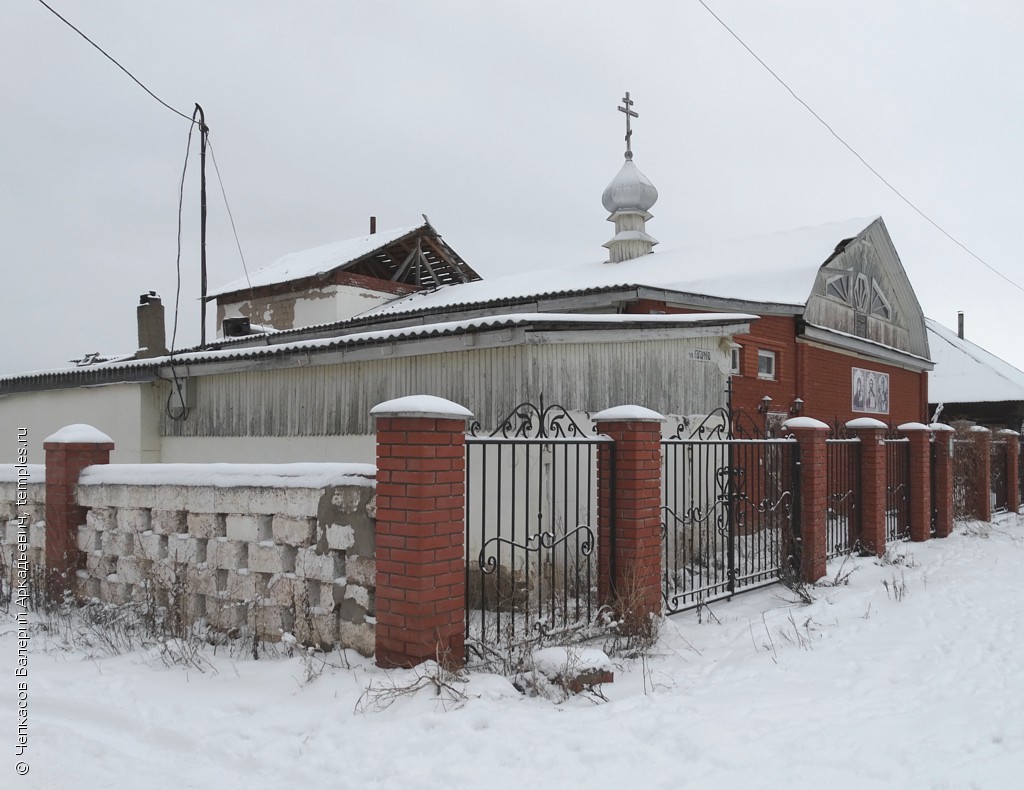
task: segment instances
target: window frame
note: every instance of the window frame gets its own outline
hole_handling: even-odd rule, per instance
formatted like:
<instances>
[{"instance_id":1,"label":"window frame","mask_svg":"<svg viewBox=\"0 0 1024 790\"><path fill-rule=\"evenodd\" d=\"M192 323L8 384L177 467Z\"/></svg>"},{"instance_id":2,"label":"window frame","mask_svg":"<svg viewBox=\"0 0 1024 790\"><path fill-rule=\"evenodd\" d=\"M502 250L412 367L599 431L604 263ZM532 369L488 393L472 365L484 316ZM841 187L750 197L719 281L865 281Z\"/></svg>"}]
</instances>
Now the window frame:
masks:
<instances>
[{"instance_id":1,"label":"window frame","mask_svg":"<svg viewBox=\"0 0 1024 790\"><path fill-rule=\"evenodd\" d=\"M738 376L742 376L742 351L743 347L739 345L734 345L730 347L730 375Z\"/></svg>"},{"instance_id":2,"label":"window frame","mask_svg":"<svg viewBox=\"0 0 1024 790\"><path fill-rule=\"evenodd\" d=\"M763 380L777 380L778 372L778 356L775 350L759 348L758 355L757 378ZM762 360L770 360L770 373L762 372Z\"/></svg>"}]
</instances>

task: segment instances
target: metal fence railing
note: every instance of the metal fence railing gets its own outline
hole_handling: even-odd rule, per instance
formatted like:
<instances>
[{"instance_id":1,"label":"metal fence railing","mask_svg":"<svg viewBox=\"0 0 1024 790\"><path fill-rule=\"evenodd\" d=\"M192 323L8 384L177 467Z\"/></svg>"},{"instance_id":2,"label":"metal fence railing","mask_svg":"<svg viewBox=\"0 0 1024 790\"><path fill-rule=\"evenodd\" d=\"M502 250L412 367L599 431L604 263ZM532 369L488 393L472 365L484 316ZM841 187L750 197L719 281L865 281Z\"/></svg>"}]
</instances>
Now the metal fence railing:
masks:
<instances>
[{"instance_id":1,"label":"metal fence railing","mask_svg":"<svg viewBox=\"0 0 1024 790\"><path fill-rule=\"evenodd\" d=\"M528 638L542 639L593 624L597 615L598 457L601 447L614 444L609 437L586 435L568 416L563 407L523 404L491 435L469 435L466 439L466 605L467 645L481 653ZM614 464L614 452L608 452L603 463Z\"/></svg>"},{"instance_id":2,"label":"metal fence railing","mask_svg":"<svg viewBox=\"0 0 1024 790\"><path fill-rule=\"evenodd\" d=\"M794 439L670 439L662 442L663 469L662 502L663 592L666 611L672 613L781 579L796 564L799 502L798 474L799 445Z\"/></svg>"},{"instance_id":3,"label":"metal fence railing","mask_svg":"<svg viewBox=\"0 0 1024 790\"><path fill-rule=\"evenodd\" d=\"M908 438L894 438L884 440L886 451L886 542L908 539L910 531L910 443Z\"/></svg>"},{"instance_id":4,"label":"metal fence railing","mask_svg":"<svg viewBox=\"0 0 1024 790\"><path fill-rule=\"evenodd\" d=\"M829 559L854 550L860 541L860 463L860 439L827 439L827 450L826 533L826 552Z\"/></svg>"}]
</instances>

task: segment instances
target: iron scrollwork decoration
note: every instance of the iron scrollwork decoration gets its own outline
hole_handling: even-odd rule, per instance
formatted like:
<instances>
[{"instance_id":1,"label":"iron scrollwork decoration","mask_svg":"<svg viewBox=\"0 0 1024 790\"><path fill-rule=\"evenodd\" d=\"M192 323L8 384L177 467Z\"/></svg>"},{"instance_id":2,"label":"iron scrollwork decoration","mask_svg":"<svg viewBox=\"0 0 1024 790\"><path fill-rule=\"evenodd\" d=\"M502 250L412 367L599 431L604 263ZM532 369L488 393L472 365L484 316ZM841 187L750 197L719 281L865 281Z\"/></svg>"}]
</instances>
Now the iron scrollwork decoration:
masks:
<instances>
[{"instance_id":1,"label":"iron scrollwork decoration","mask_svg":"<svg viewBox=\"0 0 1024 790\"><path fill-rule=\"evenodd\" d=\"M590 556L596 543L593 529L586 525L581 525L559 537L552 531L545 531L529 536L524 544L505 537L494 537L487 540L481 548L478 558L478 563L482 573L491 574L495 572L499 565L499 558L493 554L487 557L487 548L494 543L507 545L512 548L539 554L542 549L552 550L559 545L567 542L576 535L582 535L586 537L580 545L579 552L582 556Z\"/></svg>"},{"instance_id":2,"label":"iron scrollwork decoration","mask_svg":"<svg viewBox=\"0 0 1024 790\"><path fill-rule=\"evenodd\" d=\"M581 438L589 435L573 419L566 408L557 404L545 405L542 395L538 406L527 401L515 407L488 436L516 439L552 439ZM479 421L473 421L469 427L469 436L480 437L483 429Z\"/></svg>"},{"instance_id":3,"label":"iron scrollwork decoration","mask_svg":"<svg viewBox=\"0 0 1024 790\"><path fill-rule=\"evenodd\" d=\"M596 543L596 537L592 528L586 525L580 525L559 537L552 530L541 532L527 537L525 544L505 537L493 537L484 542L480 550L477 561L482 574L489 575L494 574L500 569L499 549L488 556L488 549L496 545L505 545L512 549L537 554L539 559L542 549L554 553L557 547L564 544L575 538L577 557L589 558L593 553ZM540 634L547 636L554 632L554 624L543 609L535 613L536 618L531 627Z\"/></svg>"},{"instance_id":4,"label":"iron scrollwork decoration","mask_svg":"<svg viewBox=\"0 0 1024 790\"><path fill-rule=\"evenodd\" d=\"M718 441L732 439L767 439L766 421L756 419L742 409L734 408L732 401L733 393L731 379L726 388L726 405L717 407L706 414L694 427L690 418L685 417L677 424L676 429L670 440Z\"/></svg>"}]
</instances>

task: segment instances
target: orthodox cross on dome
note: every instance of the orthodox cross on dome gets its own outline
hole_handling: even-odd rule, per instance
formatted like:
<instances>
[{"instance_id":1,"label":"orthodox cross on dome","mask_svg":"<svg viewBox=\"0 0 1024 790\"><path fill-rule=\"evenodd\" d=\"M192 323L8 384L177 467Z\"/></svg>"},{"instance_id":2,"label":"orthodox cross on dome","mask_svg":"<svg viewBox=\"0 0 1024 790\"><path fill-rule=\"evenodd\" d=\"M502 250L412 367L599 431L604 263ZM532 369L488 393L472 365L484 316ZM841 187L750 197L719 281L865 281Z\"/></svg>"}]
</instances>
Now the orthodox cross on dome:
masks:
<instances>
[{"instance_id":1,"label":"orthodox cross on dome","mask_svg":"<svg viewBox=\"0 0 1024 790\"><path fill-rule=\"evenodd\" d=\"M628 161L632 159L631 142L631 138L632 132L630 122L630 118L638 118L638 113L631 109L634 102L630 99L630 95L627 90L622 100L623 106L618 106L618 110L626 115L626 132L625 136L626 148L625 157Z\"/></svg>"}]
</instances>

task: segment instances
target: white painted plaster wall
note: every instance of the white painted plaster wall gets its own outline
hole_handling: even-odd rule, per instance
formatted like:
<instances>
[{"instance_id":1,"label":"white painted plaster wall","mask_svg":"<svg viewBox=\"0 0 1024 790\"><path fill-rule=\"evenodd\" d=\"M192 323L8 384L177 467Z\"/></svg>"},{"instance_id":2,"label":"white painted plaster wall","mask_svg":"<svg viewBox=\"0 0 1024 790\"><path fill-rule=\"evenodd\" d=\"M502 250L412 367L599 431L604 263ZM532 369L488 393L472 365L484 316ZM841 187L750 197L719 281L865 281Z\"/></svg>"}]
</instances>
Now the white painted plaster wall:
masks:
<instances>
[{"instance_id":1,"label":"white painted plaster wall","mask_svg":"<svg viewBox=\"0 0 1024 790\"><path fill-rule=\"evenodd\" d=\"M159 385L147 384L119 384L10 395L0 398L0 462L12 462L16 459L18 428L28 428L29 463L44 463L43 439L65 426L76 423L84 423L94 426L115 439L115 449L111 456L111 463L132 463L160 461L159 411L164 406Z\"/></svg>"},{"instance_id":2,"label":"white painted plaster wall","mask_svg":"<svg viewBox=\"0 0 1024 790\"><path fill-rule=\"evenodd\" d=\"M333 322L353 317L363 313L378 305L396 298L396 294L384 293L350 285L329 285L322 288L309 290L308 296L288 294L266 300L260 299L258 303L267 307L255 321L268 325L276 324L278 329L288 329ZM279 301L290 301L294 299L294 317L289 326L282 326L273 320L273 305ZM223 314L225 318L239 317L250 314L250 300L223 305ZM217 336L222 338L222 326L217 327Z\"/></svg>"},{"instance_id":3,"label":"white painted plaster wall","mask_svg":"<svg viewBox=\"0 0 1024 790\"><path fill-rule=\"evenodd\" d=\"M212 463L216 462L247 463L337 462L350 463L375 463L376 451L375 436L293 437L164 437L161 446L161 460L165 463Z\"/></svg>"}]
</instances>

